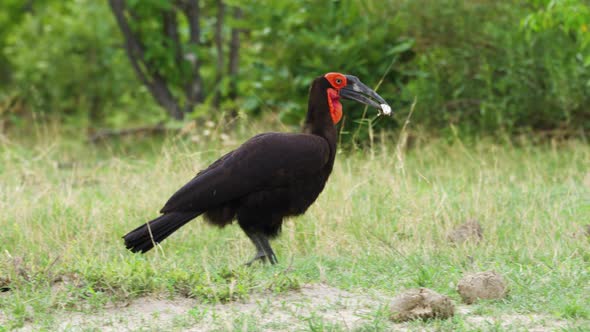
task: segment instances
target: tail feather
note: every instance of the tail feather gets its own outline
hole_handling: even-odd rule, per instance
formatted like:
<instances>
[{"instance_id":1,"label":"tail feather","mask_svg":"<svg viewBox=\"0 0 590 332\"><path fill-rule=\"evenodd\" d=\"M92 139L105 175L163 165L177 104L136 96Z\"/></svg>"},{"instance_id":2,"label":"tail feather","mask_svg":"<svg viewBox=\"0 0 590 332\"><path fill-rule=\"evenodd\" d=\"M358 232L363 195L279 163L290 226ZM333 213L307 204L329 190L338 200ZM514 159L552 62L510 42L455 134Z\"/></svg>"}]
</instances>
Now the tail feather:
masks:
<instances>
[{"instance_id":1,"label":"tail feather","mask_svg":"<svg viewBox=\"0 0 590 332\"><path fill-rule=\"evenodd\" d=\"M156 243L159 243L181 227L199 215L199 212L169 212L142 225L130 232L123 237L126 247L133 252L139 252L144 253L152 249Z\"/></svg>"}]
</instances>

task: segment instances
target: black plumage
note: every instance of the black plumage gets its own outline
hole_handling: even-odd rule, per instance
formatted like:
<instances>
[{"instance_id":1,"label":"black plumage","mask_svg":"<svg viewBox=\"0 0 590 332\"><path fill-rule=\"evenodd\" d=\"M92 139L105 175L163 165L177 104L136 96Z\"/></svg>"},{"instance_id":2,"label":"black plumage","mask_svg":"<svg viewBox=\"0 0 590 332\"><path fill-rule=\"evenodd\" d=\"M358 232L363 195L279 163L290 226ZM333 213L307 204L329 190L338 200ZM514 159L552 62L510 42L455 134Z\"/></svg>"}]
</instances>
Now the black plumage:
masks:
<instances>
[{"instance_id":1,"label":"black plumage","mask_svg":"<svg viewBox=\"0 0 590 332\"><path fill-rule=\"evenodd\" d=\"M199 173L194 178L173 194L161 210L162 215L155 219L138 227L124 236L126 247L134 252L146 252L189 221L200 215L209 223L223 227L237 219L239 225L256 246L257 252L252 262L258 259L267 259L273 264L278 262L268 240L278 236L284 217L303 214L322 191L333 168L336 152L337 131L335 125L341 115L340 96L380 108L386 104L384 100L353 76L329 73L314 80L310 88L308 110L303 133L296 134L282 133L264 133L251 138L235 150L228 153Z\"/></svg>"}]
</instances>

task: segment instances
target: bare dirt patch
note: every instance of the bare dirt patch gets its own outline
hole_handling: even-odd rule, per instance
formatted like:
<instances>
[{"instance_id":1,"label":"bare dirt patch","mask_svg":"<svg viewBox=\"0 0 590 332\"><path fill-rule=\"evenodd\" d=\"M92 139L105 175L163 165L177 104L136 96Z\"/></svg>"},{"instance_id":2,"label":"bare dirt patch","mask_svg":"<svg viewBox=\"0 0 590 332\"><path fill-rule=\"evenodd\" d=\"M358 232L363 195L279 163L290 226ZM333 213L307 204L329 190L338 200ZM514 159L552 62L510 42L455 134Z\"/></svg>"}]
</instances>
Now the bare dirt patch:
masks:
<instances>
[{"instance_id":1,"label":"bare dirt patch","mask_svg":"<svg viewBox=\"0 0 590 332\"><path fill-rule=\"evenodd\" d=\"M525 330L531 332L541 332L561 330L567 330L568 326L568 322L556 319L546 315L534 314L507 314L496 316L485 316L472 314L472 308L468 306L458 306L457 315L463 315L468 327L469 326L479 328L496 326L500 326L506 330Z\"/></svg>"},{"instance_id":2,"label":"bare dirt patch","mask_svg":"<svg viewBox=\"0 0 590 332\"><path fill-rule=\"evenodd\" d=\"M93 328L97 328L102 331L124 331L144 329L157 329L170 326L176 316L185 314L194 306L194 302L188 299L180 298L171 300L152 298L140 298L130 303L124 307L116 307L106 308L104 311L92 314L86 314L78 313L68 315L59 326L59 330L73 330Z\"/></svg>"},{"instance_id":3,"label":"bare dirt patch","mask_svg":"<svg viewBox=\"0 0 590 332\"><path fill-rule=\"evenodd\" d=\"M228 330L244 330L251 326L255 326L264 331L276 331L308 329L311 320L340 325L346 328L352 328L368 320L381 305L387 303L367 294L359 295L322 284L316 285L305 285L299 290L281 294L276 294L268 292L252 295L248 299L224 304L206 304L193 299L179 298L174 299L140 298L125 304L108 307L96 313L79 313L63 312L63 317L58 318L58 330L63 331L96 329L103 331L164 330L199 331ZM36 331L35 326L26 326L22 331Z\"/></svg>"},{"instance_id":4,"label":"bare dirt patch","mask_svg":"<svg viewBox=\"0 0 590 332\"><path fill-rule=\"evenodd\" d=\"M54 329L60 331L98 330L103 331L163 331L206 331L245 330L278 331L308 330L315 324L327 324L324 326L337 326L345 330L350 330L363 326L368 327L379 319L379 312L387 311L392 298L378 294L364 293L353 293L322 284L305 285L299 290L281 294L267 292L253 295L248 299L224 304L210 304L202 303L197 300L184 298L166 299L147 297L134 300L129 303L105 308L97 312L85 313L60 312L55 315L56 325ZM473 309L466 306L457 306L457 315L464 318L467 326L479 327L499 325L509 328L515 326L534 331L550 331L568 326L566 321L557 321L548 316L536 315L505 315L497 317L486 317L472 314ZM384 315L379 322L387 330L406 331L411 329L408 323L392 323ZM21 331L37 331L39 326L33 323L24 327Z\"/></svg>"}]
</instances>

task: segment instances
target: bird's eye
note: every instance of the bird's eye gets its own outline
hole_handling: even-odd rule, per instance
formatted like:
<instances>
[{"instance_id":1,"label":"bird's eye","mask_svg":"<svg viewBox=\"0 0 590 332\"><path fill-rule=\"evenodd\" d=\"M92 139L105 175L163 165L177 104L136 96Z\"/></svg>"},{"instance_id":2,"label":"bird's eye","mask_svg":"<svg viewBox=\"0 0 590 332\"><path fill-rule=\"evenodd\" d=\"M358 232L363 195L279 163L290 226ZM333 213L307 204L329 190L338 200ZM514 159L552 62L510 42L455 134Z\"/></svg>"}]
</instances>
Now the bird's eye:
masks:
<instances>
[{"instance_id":1,"label":"bird's eye","mask_svg":"<svg viewBox=\"0 0 590 332\"><path fill-rule=\"evenodd\" d=\"M336 84L339 85L342 83L342 80L338 78L338 79L335 80Z\"/></svg>"}]
</instances>

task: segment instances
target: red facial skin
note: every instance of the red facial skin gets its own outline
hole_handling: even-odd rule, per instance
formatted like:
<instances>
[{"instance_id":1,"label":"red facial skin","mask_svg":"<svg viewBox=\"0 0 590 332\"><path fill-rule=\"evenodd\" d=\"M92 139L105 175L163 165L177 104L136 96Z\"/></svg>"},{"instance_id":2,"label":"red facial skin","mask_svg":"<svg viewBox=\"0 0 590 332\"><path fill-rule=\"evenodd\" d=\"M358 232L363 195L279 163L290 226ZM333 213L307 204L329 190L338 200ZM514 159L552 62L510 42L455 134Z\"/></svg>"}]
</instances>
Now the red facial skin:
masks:
<instances>
[{"instance_id":1,"label":"red facial skin","mask_svg":"<svg viewBox=\"0 0 590 332\"><path fill-rule=\"evenodd\" d=\"M334 124L337 124L341 120L342 116L342 105L340 102L340 89L347 85L346 76L340 73L327 73L324 77L328 80L332 87L327 89L328 103L330 109L330 113Z\"/></svg>"}]
</instances>

